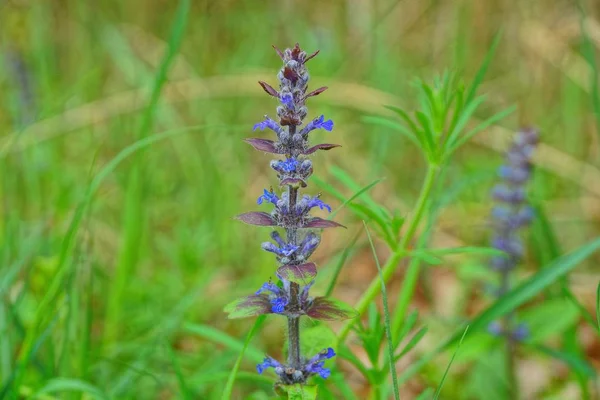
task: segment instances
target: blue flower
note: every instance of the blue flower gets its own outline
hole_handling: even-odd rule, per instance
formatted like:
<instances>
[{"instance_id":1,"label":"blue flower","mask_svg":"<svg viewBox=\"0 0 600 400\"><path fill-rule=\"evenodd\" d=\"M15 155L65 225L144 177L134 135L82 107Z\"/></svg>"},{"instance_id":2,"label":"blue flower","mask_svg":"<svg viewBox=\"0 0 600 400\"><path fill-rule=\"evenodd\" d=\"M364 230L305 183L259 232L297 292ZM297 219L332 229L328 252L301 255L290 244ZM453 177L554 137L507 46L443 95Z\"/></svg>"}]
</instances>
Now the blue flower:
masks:
<instances>
[{"instance_id":1,"label":"blue flower","mask_svg":"<svg viewBox=\"0 0 600 400\"><path fill-rule=\"evenodd\" d=\"M316 207L318 207L322 210L327 209L328 212L331 212L331 207L315 196L316 197L313 197L309 200L307 205L309 209Z\"/></svg>"},{"instance_id":2,"label":"blue flower","mask_svg":"<svg viewBox=\"0 0 600 400\"><path fill-rule=\"evenodd\" d=\"M277 133L280 133L282 130L278 123L273 120L267 117L264 118L266 119L262 122L255 124L253 128L254 132L257 129L263 130L267 128L272 130Z\"/></svg>"},{"instance_id":3,"label":"blue flower","mask_svg":"<svg viewBox=\"0 0 600 400\"><path fill-rule=\"evenodd\" d=\"M283 292L281 288L271 282L265 282L261 287L256 293L256 295L258 295L266 291L274 294L279 296L279 295L283 294Z\"/></svg>"},{"instance_id":4,"label":"blue flower","mask_svg":"<svg viewBox=\"0 0 600 400\"><path fill-rule=\"evenodd\" d=\"M276 297L270 301L272 306L272 311L279 314L283 313L286 305L290 302L289 301L286 297Z\"/></svg>"},{"instance_id":5,"label":"blue flower","mask_svg":"<svg viewBox=\"0 0 600 400\"><path fill-rule=\"evenodd\" d=\"M304 368L307 373L312 374L317 374L325 379L329 377L331 373L330 369L324 367L324 360L332 358L336 355L335 351L331 348L327 348L312 358L308 361Z\"/></svg>"},{"instance_id":6,"label":"blue flower","mask_svg":"<svg viewBox=\"0 0 600 400\"><path fill-rule=\"evenodd\" d=\"M284 104L287 108L291 109L294 108L294 99L292 94L288 92L284 92L280 94L280 99L283 105Z\"/></svg>"},{"instance_id":7,"label":"blue flower","mask_svg":"<svg viewBox=\"0 0 600 400\"><path fill-rule=\"evenodd\" d=\"M271 252L279 256L288 257L295 253L299 248L299 246L291 244L285 244L279 248L273 244L269 242L262 243L262 248L267 251Z\"/></svg>"},{"instance_id":8,"label":"blue flower","mask_svg":"<svg viewBox=\"0 0 600 400\"><path fill-rule=\"evenodd\" d=\"M257 365L257 371L260 375L265 370L269 368L273 368L275 369L280 368L284 368L283 367L279 362L272 358L268 356L264 358L263 362Z\"/></svg>"},{"instance_id":9,"label":"blue flower","mask_svg":"<svg viewBox=\"0 0 600 400\"><path fill-rule=\"evenodd\" d=\"M276 205L279 198L274 192L264 189L264 193L257 200L257 204L261 205L264 201L269 202Z\"/></svg>"},{"instance_id":10,"label":"blue flower","mask_svg":"<svg viewBox=\"0 0 600 400\"><path fill-rule=\"evenodd\" d=\"M284 311L285 307L289 302L288 296L285 291L276 285L271 282L267 282L262 285L260 289L256 292L256 296L264 292L270 292L269 296L270 302L272 306L272 312L280 314Z\"/></svg>"},{"instance_id":11,"label":"blue flower","mask_svg":"<svg viewBox=\"0 0 600 400\"><path fill-rule=\"evenodd\" d=\"M327 131L332 131L334 124L332 120L329 120L325 121L324 119L324 115L321 115L321 116L314 119L306 125L306 126L302 131L302 135L306 135L313 130L318 129L324 129Z\"/></svg>"},{"instance_id":12,"label":"blue flower","mask_svg":"<svg viewBox=\"0 0 600 400\"><path fill-rule=\"evenodd\" d=\"M301 249L300 253L305 259L309 257L314 251L316 249L320 242L318 236L311 232L309 233L308 233L304 239L301 244Z\"/></svg>"},{"instance_id":13,"label":"blue flower","mask_svg":"<svg viewBox=\"0 0 600 400\"><path fill-rule=\"evenodd\" d=\"M282 161L278 161L275 169L278 170L284 171L289 173L294 172L295 172L298 167L299 163L297 159L293 157Z\"/></svg>"},{"instance_id":14,"label":"blue flower","mask_svg":"<svg viewBox=\"0 0 600 400\"><path fill-rule=\"evenodd\" d=\"M519 323L514 329L512 333L512 338L517 341L521 342L526 340L530 335L530 333L529 329L527 325L523 323Z\"/></svg>"}]
</instances>

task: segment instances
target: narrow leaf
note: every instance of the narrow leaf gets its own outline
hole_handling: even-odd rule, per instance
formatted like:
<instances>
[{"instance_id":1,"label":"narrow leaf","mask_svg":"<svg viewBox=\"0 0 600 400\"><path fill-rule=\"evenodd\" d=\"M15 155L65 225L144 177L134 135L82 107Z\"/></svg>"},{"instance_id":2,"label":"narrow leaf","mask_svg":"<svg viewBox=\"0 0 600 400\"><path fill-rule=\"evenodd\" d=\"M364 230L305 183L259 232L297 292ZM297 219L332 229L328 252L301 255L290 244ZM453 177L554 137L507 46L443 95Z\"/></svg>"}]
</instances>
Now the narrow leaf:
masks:
<instances>
[{"instance_id":1,"label":"narrow leaf","mask_svg":"<svg viewBox=\"0 0 600 400\"><path fill-rule=\"evenodd\" d=\"M414 348L422 339L424 337L428 330L427 326L424 326L415 333L415 334L406 345L399 354L395 356L395 361L399 360L401 358Z\"/></svg>"},{"instance_id":2,"label":"narrow leaf","mask_svg":"<svg viewBox=\"0 0 600 400\"><path fill-rule=\"evenodd\" d=\"M230 400L237 373L239 369L242 360L252 338L255 334L260 328L266 319L266 316L262 315L257 319L246 337L239 355L229 376L221 398L221 400Z\"/></svg>"},{"instance_id":3,"label":"narrow leaf","mask_svg":"<svg viewBox=\"0 0 600 400\"><path fill-rule=\"evenodd\" d=\"M270 214L263 212L247 212L249 213L244 213L237 216L234 218L244 222L248 224L262 226L276 226L276 223Z\"/></svg>"},{"instance_id":4,"label":"narrow leaf","mask_svg":"<svg viewBox=\"0 0 600 400\"><path fill-rule=\"evenodd\" d=\"M253 295L238 299L237 299L225 306L224 312L228 313L228 318L233 319L250 317L265 314L271 313L271 304L267 295L263 294Z\"/></svg>"},{"instance_id":5,"label":"narrow leaf","mask_svg":"<svg viewBox=\"0 0 600 400\"><path fill-rule=\"evenodd\" d=\"M265 139L257 138L248 138L243 140L253 146L257 150L267 152L267 153L280 154L280 151L276 147L274 141Z\"/></svg>"},{"instance_id":6,"label":"narrow leaf","mask_svg":"<svg viewBox=\"0 0 600 400\"><path fill-rule=\"evenodd\" d=\"M341 320L350 319L356 317L358 314L351 306L338 300L322 297L316 297L311 305L306 312L309 317L320 320Z\"/></svg>"},{"instance_id":7,"label":"narrow leaf","mask_svg":"<svg viewBox=\"0 0 600 400\"><path fill-rule=\"evenodd\" d=\"M469 329L469 326L467 326L464 331L456 349L445 371L441 381L439 385L433 398L434 400L438 399L442 388L448 373L453 362L461 346L466 334Z\"/></svg>"},{"instance_id":8,"label":"narrow leaf","mask_svg":"<svg viewBox=\"0 0 600 400\"><path fill-rule=\"evenodd\" d=\"M393 391L395 400L399 400L399 389L395 364L394 353L394 342L392 338L387 292L381 268L369 230L364 220L363 223L377 268L380 280L383 304L385 330L387 342L389 367L391 372L393 385Z\"/></svg>"},{"instance_id":9,"label":"narrow leaf","mask_svg":"<svg viewBox=\"0 0 600 400\"><path fill-rule=\"evenodd\" d=\"M392 129L398 132L410 141L419 148L421 148L421 144L418 139L412 131L403 125L394 121L390 120L386 118L378 117L367 116L362 118L364 122L378 125Z\"/></svg>"},{"instance_id":10,"label":"narrow leaf","mask_svg":"<svg viewBox=\"0 0 600 400\"><path fill-rule=\"evenodd\" d=\"M327 87L321 87L317 89L316 89L305 95L305 98L307 98L319 95L320 94L329 88Z\"/></svg>"},{"instance_id":11,"label":"narrow leaf","mask_svg":"<svg viewBox=\"0 0 600 400\"><path fill-rule=\"evenodd\" d=\"M327 220L317 217L313 217L309 222L304 225L304 228L332 228L341 227L346 228L345 226L338 223L334 221Z\"/></svg>"},{"instance_id":12,"label":"narrow leaf","mask_svg":"<svg viewBox=\"0 0 600 400\"><path fill-rule=\"evenodd\" d=\"M259 83L264 90L265 92L274 97L279 97L277 90L276 90L267 83L262 81L257 82Z\"/></svg>"},{"instance_id":13,"label":"narrow leaf","mask_svg":"<svg viewBox=\"0 0 600 400\"><path fill-rule=\"evenodd\" d=\"M476 75L470 87L467 95L465 100L465 104L469 104L474 98L478 88L481 83L494 56L497 47L500 41L503 32L498 32L494 38L491 46L485 57L483 62Z\"/></svg>"},{"instance_id":14,"label":"narrow leaf","mask_svg":"<svg viewBox=\"0 0 600 400\"><path fill-rule=\"evenodd\" d=\"M329 144L325 143L323 144L318 144L310 148L302 153L306 155L311 154L317 151L318 150L324 150L326 151L337 147L341 147L341 145L335 144Z\"/></svg>"}]
</instances>

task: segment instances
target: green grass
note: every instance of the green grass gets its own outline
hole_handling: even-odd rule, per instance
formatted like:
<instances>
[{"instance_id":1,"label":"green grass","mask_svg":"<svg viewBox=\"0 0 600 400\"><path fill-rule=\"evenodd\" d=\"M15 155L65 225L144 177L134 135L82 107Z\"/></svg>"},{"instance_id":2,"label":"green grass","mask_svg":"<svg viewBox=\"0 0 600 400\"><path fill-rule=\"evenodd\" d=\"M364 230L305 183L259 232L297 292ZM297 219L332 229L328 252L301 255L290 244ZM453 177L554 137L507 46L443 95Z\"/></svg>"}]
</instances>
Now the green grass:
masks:
<instances>
[{"instance_id":1,"label":"green grass","mask_svg":"<svg viewBox=\"0 0 600 400\"><path fill-rule=\"evenodd\" d=\"M517 350L516 362L549 372L558 360L571 372L544 375L543 387L531 389L523 378L519 384L545 398L563 398L576 387L575 398L594 399L598 382L592 343L580 340L600 330L600 301L597 204L599 94L597 71L600 44L592 32L600 17L590 1L550 5L545 1L433 2L366 1L362 2L193 1L165 2L64 0L60 2L0 2L0 287L0 398L56 399L265 399L273 395L273 375L257 375L254 366L266 354L281 358L285 340L283 320L269 316L260 325L251 320L227 320L221 308L234 299L252 293L273 274L274 260L259 248L269 232L237 223L231 217L254 208L256 197L276 181L265 156L242 143L265 113L274 116L276 104L255 82L260 79L274 84L280 63L270 44L283 48L298 41L307 51L322 50L310 63L311 87L331 87L309 103L309 116L324 114L336 122L333 133L317 132L311 139L344 145L313 157L315 172L308 189L333 205L336 220L350 229L326 233L314 258L320 271L313 291L353 303L364 316L350 323L329 325L343 346L328 381L315 380L322 399L392 394L393 367L369 364L355 334L359 322L378 325L382 286L368 241L359 235L366 220L380 259L387 300L386 321L374 336L389 334L402 359L397 376L400 398L430 398L443 381L443 399L483 398L506 378L497 371L503 345L485 336L486 323L513 309L540 328L537 336ZM543 144L557 152L540 154L531 193L541 216L525 235L529 253L508 295L494 302L481 289L496 278L487 269L489 195L505 139L520 125L540 126ZM414 82L432 83L437 75L440 82L471 82L447 111L450 130L446 159L434 151L443 108L435 91ZM390 361L384 336L373 338L368 351ZM552 326L538 321L555 307L569 315ZM452 353L468 325L469 329L449 370ZM463 114L453 112L461 100Z\"/></svg>"}]
</instances>

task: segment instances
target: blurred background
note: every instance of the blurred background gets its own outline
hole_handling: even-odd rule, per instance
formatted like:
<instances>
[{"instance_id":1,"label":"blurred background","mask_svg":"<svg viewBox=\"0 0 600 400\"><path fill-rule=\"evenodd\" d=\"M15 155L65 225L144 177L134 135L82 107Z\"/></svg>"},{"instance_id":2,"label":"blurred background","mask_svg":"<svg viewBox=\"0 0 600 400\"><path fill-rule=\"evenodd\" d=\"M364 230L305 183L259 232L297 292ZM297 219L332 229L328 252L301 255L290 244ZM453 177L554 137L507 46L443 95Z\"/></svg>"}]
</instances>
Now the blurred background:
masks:
<instances>
[{"instance_id":1,"label":"blurred background","mask_svg":"<svg viewBox=\"0 0 600 400\"><path fill-rule=\"evenodd\" d=\"M273 274L274 259L259 248L269 232L232 221L234 215L254 209L257 196L276 181L267 156L253 150L241 140L253 136L251 127L267 114L274 117L276 104L256 83L261 79L275 85L280 61L270 45L286 48L297 42L308 52L322 51L310 64L311 87L327 86L331 89L309 102L309 118L323 114L336 122L334 132L316 132L313 140L342 144L343 148L314 155L315 175L348 197L354 192L338 182L334 171L345 170L360 187L385 177L370 193L375 202L406 215L414 204L425 172L425 162L409 141L389 128L368 123L367 116L391 116L384 104L416 109L415 77L428 81L447 69L470 82L500 30L503 36L479 92L487 96L475 119L483 119L515 103L517 111L470 142L456 154L447 171L448 189L456 197L443 209L431 240L431 247L487 246L489 234L490 193L507 140L518 127L532 124L542 132L531 196L545 207L562 254L596 237L600 227L600 101L596 58L600 44L600 6L594 1L427 0L269 1L238 0L192 1L180 45L167 72L161 65L176 18L177 1L0 0L0 160L1 170L0 377L4 386L17 374L19 394L27 398L59 376L85 382L115 398L164 399L182 398L182 375L190 398L218 399L252 320L227 320L221 308L231 300L254 291ZM400 371L450 333L446 325L479 311L491 300L485 293L484 257L452 256L424 272L411 308L417 309L430 332L399 366ZM523 353L518 355L517 366L523 398L583 399L575 373L560 360ZM255 375L254 365L266 353L280 357L285 337L281 320L270 317L243 361L233 398L268 399L274 377ZM600 370L600 343L592 328L577 312L549 309L544 318L559 325L543 339L557 345L569 329L583 359ZM353 305L377 272L364 234L359 237L342 270L333 295ZM443 398L485 398L492 386L474 348L471 356L457 361L445 383ZM361 220L343 209L335 219L349 228L326 233L315 257L322 277L313 290L323 292L343 249L362 228ZM595 316L595 295L600 275L597 254L570 274L569 284L578 301ZM439 383L451 353L435 359L400 389L405 399ZM518 276L529 276L548 262L550 250L536 245L535 226L527 236L530 251ZM366 398L370 385L347 363L338 364L358 398ZM107 169L120 152L137 141L164 132L173 132ZM402 280L402 267L387 287L392 301ZM342 203L325 192L323 197L336 207ZM350 337L350 344L360 357L360 345ZM388 254L384 246L377 246L383 260ZM152 90L164 78L160 94ZM93 178L106 170L101 183ZM310 191L324 190L313 182Z\"/></svg>"}]
</instances>

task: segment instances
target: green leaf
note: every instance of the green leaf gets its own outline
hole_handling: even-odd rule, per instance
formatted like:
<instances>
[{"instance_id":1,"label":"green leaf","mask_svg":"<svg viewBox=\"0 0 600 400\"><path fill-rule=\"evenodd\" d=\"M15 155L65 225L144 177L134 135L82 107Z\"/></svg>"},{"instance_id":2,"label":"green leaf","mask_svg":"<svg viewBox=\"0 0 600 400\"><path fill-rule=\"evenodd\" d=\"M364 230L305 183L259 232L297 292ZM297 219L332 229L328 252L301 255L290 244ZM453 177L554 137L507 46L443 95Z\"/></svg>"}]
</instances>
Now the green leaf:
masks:
<instances>
[{"instance_id":1,"label":"green leaf","mask_svg":"<svg viewBox=\"0 0 600 400\"><path fill-rule=\"evenodd\" d=\"M553 349L543 345L532 345L527 347L529 347L546 355L561 361L568 365L569 367L578 372L589 378L594 378L598 375L593 366L592 366L584 359L583 359L576 354L569 353L558 350Z\"/></svg>"},{"instance_id":2,"label":"green leaf","mask_svg":"<svg viewBox=\"0 0 600 400\"><path fill-rule=\"evenodd\" d=\"M471 101L473 102L468 103L463 111L460 115L457 122L444 144L445 152L445 158L456 145L455 144L458 140L462 131L465 127L475 111L480 104L485 100L485 96L481 96Z\"/></svg>"},{"instance_id":3,"label":"green leaf","mask_svg":"<svg viewBox=\"0 0 600 400\"><path fill-rule=\"evenodd\" d=\"M235 338L220 330L210 326L206 325L190 323L185 323L183 326L183 331L194 334L230 349L238 351L253 362L258 363L262 361L264 357L264 353L254 348L249 346L249 341L248 336L244 342L237 338ZM250 332L255 333L254 330L261 326L267 316L259 316Z\"/></svg>"},{"instance_id":4,"label":"green leaf","mask_svg":"<svg viewBox=\"0 0 600 400\"><path fill-rule=\"evenodd\" d=\"M418 138L414 135L416 134L403 125L394 121L381 117L370 116L366 116L360 119L364 122L378 125L389 128L400 133L404 137L406 138L419 148L422 148Z\"/></svg>"},{"instance_id":5,"label":"green leaf","mask_svg":"<svg viewBox=\"0 0 600 400\"><path fill-rule=\"evenodd\" d=\"M54 378L49 381L31 397L35 398L47 393L78 392L87 394L94 399L101 400L105 400L109 399L108 395L103 392L102 390L91 384L82 380L66 378Z\"/></svg>"},{"instance_id":6,"label":"green leaf","mask_svg":"<svg viewBox=\"0 0 600 400\"><path fill-rule=\"evenodd\" d=\"M518 286L514 288L472 320L469 325L471 332L476 332L485 327L491 322L521 305L532 298L551 284L572 270L580 263L600 248L600 238L591 241L575 250L555 260ZM405 370L399 379L400 382L404 382L410 378L439 353L446 350L461 338L462 328L444 342L430 352L424 355Z\"/></svg>"},{"instance_id":7,"label":"green leaf","mask_svg":"<svg viewBox=\"0 0 600 400\"><path fill-rule=\"evenodd\" d=\"M221 399L224 400L230 400L237 373L239 369L242 360L249 346L251 340L256 333L261 327L266 320L266 316L262 315L257 319L247 335L237 359L234 366L229 375Z\"/></svg>"},{"instance_id":8,"label":"green leaf","mask_svg":"<svg viewBox=\"0 0 600 400\"><path fill-rule=\"evenodd\" d=\"M301 345L303 354L304 354L310 357L317 354L323 350L331 347L335 347L337 340L336 336L332 329L323 323L317 322L315 325L302 329L302 340Z\"/></svg>"},{"instance_id":9,"label":"green leaf","mask_svg":"<svg viewBox=\"0 0 600 400\"><path fill-rule=\"evenodd\" d=\"M582 317L596 330L596 323L594 320L594 318L584 305L582 305L572 292L566 284L562 288L562 292L566 299L570 301L572 305L576 307Z\"/></svg>"},{"instance_id":10,"label":"green leaf","mask_svg":"<svg viewBox=\"0 0 600 400\"><path fill-rule=\"evenodd\" d=\"M380 178L369 184L360 189L347 199L336 209L331 213L328 219L333 218L334 215L341 209L363 194L385 179L386 178Z\"/></svg>"},{"instance_id":11,"label":"green leaf","mask_svg":"<svg viewBox=\"0 0 600 400\"><path fill-rule=\"evenodd\" d=\"M414 310L411 314L409 314L405 321L400 325L396 329L393 334L395 339L395 349L403 339L408 333L411 329L412 330L416 323L418 318L418 311Z\"/></svg>"},{"instance_id":12,"label":"green leaf","mask_svg":"<svg viewBox=\"0 0 600 400\"><path fill-rule=\"evenodd\" d=\"M554 335L562 332L577 322L579 314L577 308L566 299L560 298L547 300L540 304L522 311L519 314L519 321L525 323L530 331L529 342L538 343L543 341Z\"/></svg>"},{"instance_id":13,"label":"green leaf","mask_svg":"<svg viewBox=\"0 0 600 400\"><path fill-rule=\"evenodd\" d=\"M452 153L470 140L473 136L506 117L512 113L517 109L514 105L500 112L485 120L472 129L461 137L457 139L455 144L451 145L446 153L446 157L449 157Z\"/></svg>"},{"instance_id":14,"label":"green leaf","mask_svg":"<svg viewBox=\"0 0 600 400\"><path fill-rule=\"evenodd\" d=\"M339 275L344 265L356 243L356 242L360 236L360 229L353 238L348 244L341 255L339 260L335 266L332 276L327 289L325 293L325 297L330 297L332 294Z\"/></svg>"},{"instance_id":15,"label":"green leaf","mask_svg":"<svg viewBox=\"0 0 600 400\"><path fill-rule=\"evenodd\" d=\"M294 385L278 385L279 389L287 393L288 400L317 400L317 386L312 386L296 384Z\"/></svg>"},{"instance_id":16,"label":"green leaf","mask_svg":"<svg viewBox=\"0 0 600 400\"><path fill-rule=\"evenodd\" d=\"M549 285L572 270L580 263L600 248L600 238L599 238L556 260L510 291L481 313L469 324L473 333L483 328L496 319L515 309L519 306L532 298ZM461 338L460 333L456 333L448 342L447 347Z\"/></svg>"},{"instance_id":17,"label":"green leaf","mask_svg":"<svg viewBox=\"0 0 600 400\"><path fill-rule=\"evenodd\" d=\"M385 331L387 340L388 356L389 365L392 376L394 399L399 400L399 388L397 378L397 374L395 366L394 353L394 342L392 336L387 293L381 268L369 230L365 222L363 220L363 224L365 228L375 262L378 270L381 286L383 305Z\"/></svg>"},{"instance_id":18,"label":"green leaf","mask_svg":"<svg viewBox=\"0 0 600 400\"><path fill-rule=\"evenodd\" d=\"M469 104L474 98L478 88L482 81L493 58L498 45L500 41L502 34L500 30L496 35L488 52L485 57L483 62L476 75L470 87L467 95L465 101L466 104Z\"/></svg>"},{"instance_id":19,"label":"green leaf","mask_svg":"<svg viewBox=\"0 0 600 400\"><path fill-rule=\"evenodd\" d=\"M415 334L398 355L395 356L394 360L396 361L403 357L405 355L415 347L421 340L424 337L428 330L427 326L424 326L415 333Z\"/></svg>"},{"instance_id":20,"label":"green leaf","mask_svg":"<svg viewBox=\"0 0 600 400\"><path fill-rule=\"evenodd\" d=\"M469 326L468 325L465 329L456 349L449 363L448 364L443 376L433 398L434 400L438 399L442 389L444 383L451 366L461 346L469 328Z\"/></svg>"},{"instance_id":21,"label":"green leaf","mask_svg":"<svg viewBox=\"0 0 600 400\"><path fill-rule=\"evenodd\" d=\"M428 388L419 394L419 396L414 400L429 400L433 397L434 393L434 391L432 388Z\"/></svg>"}]
</instances>

